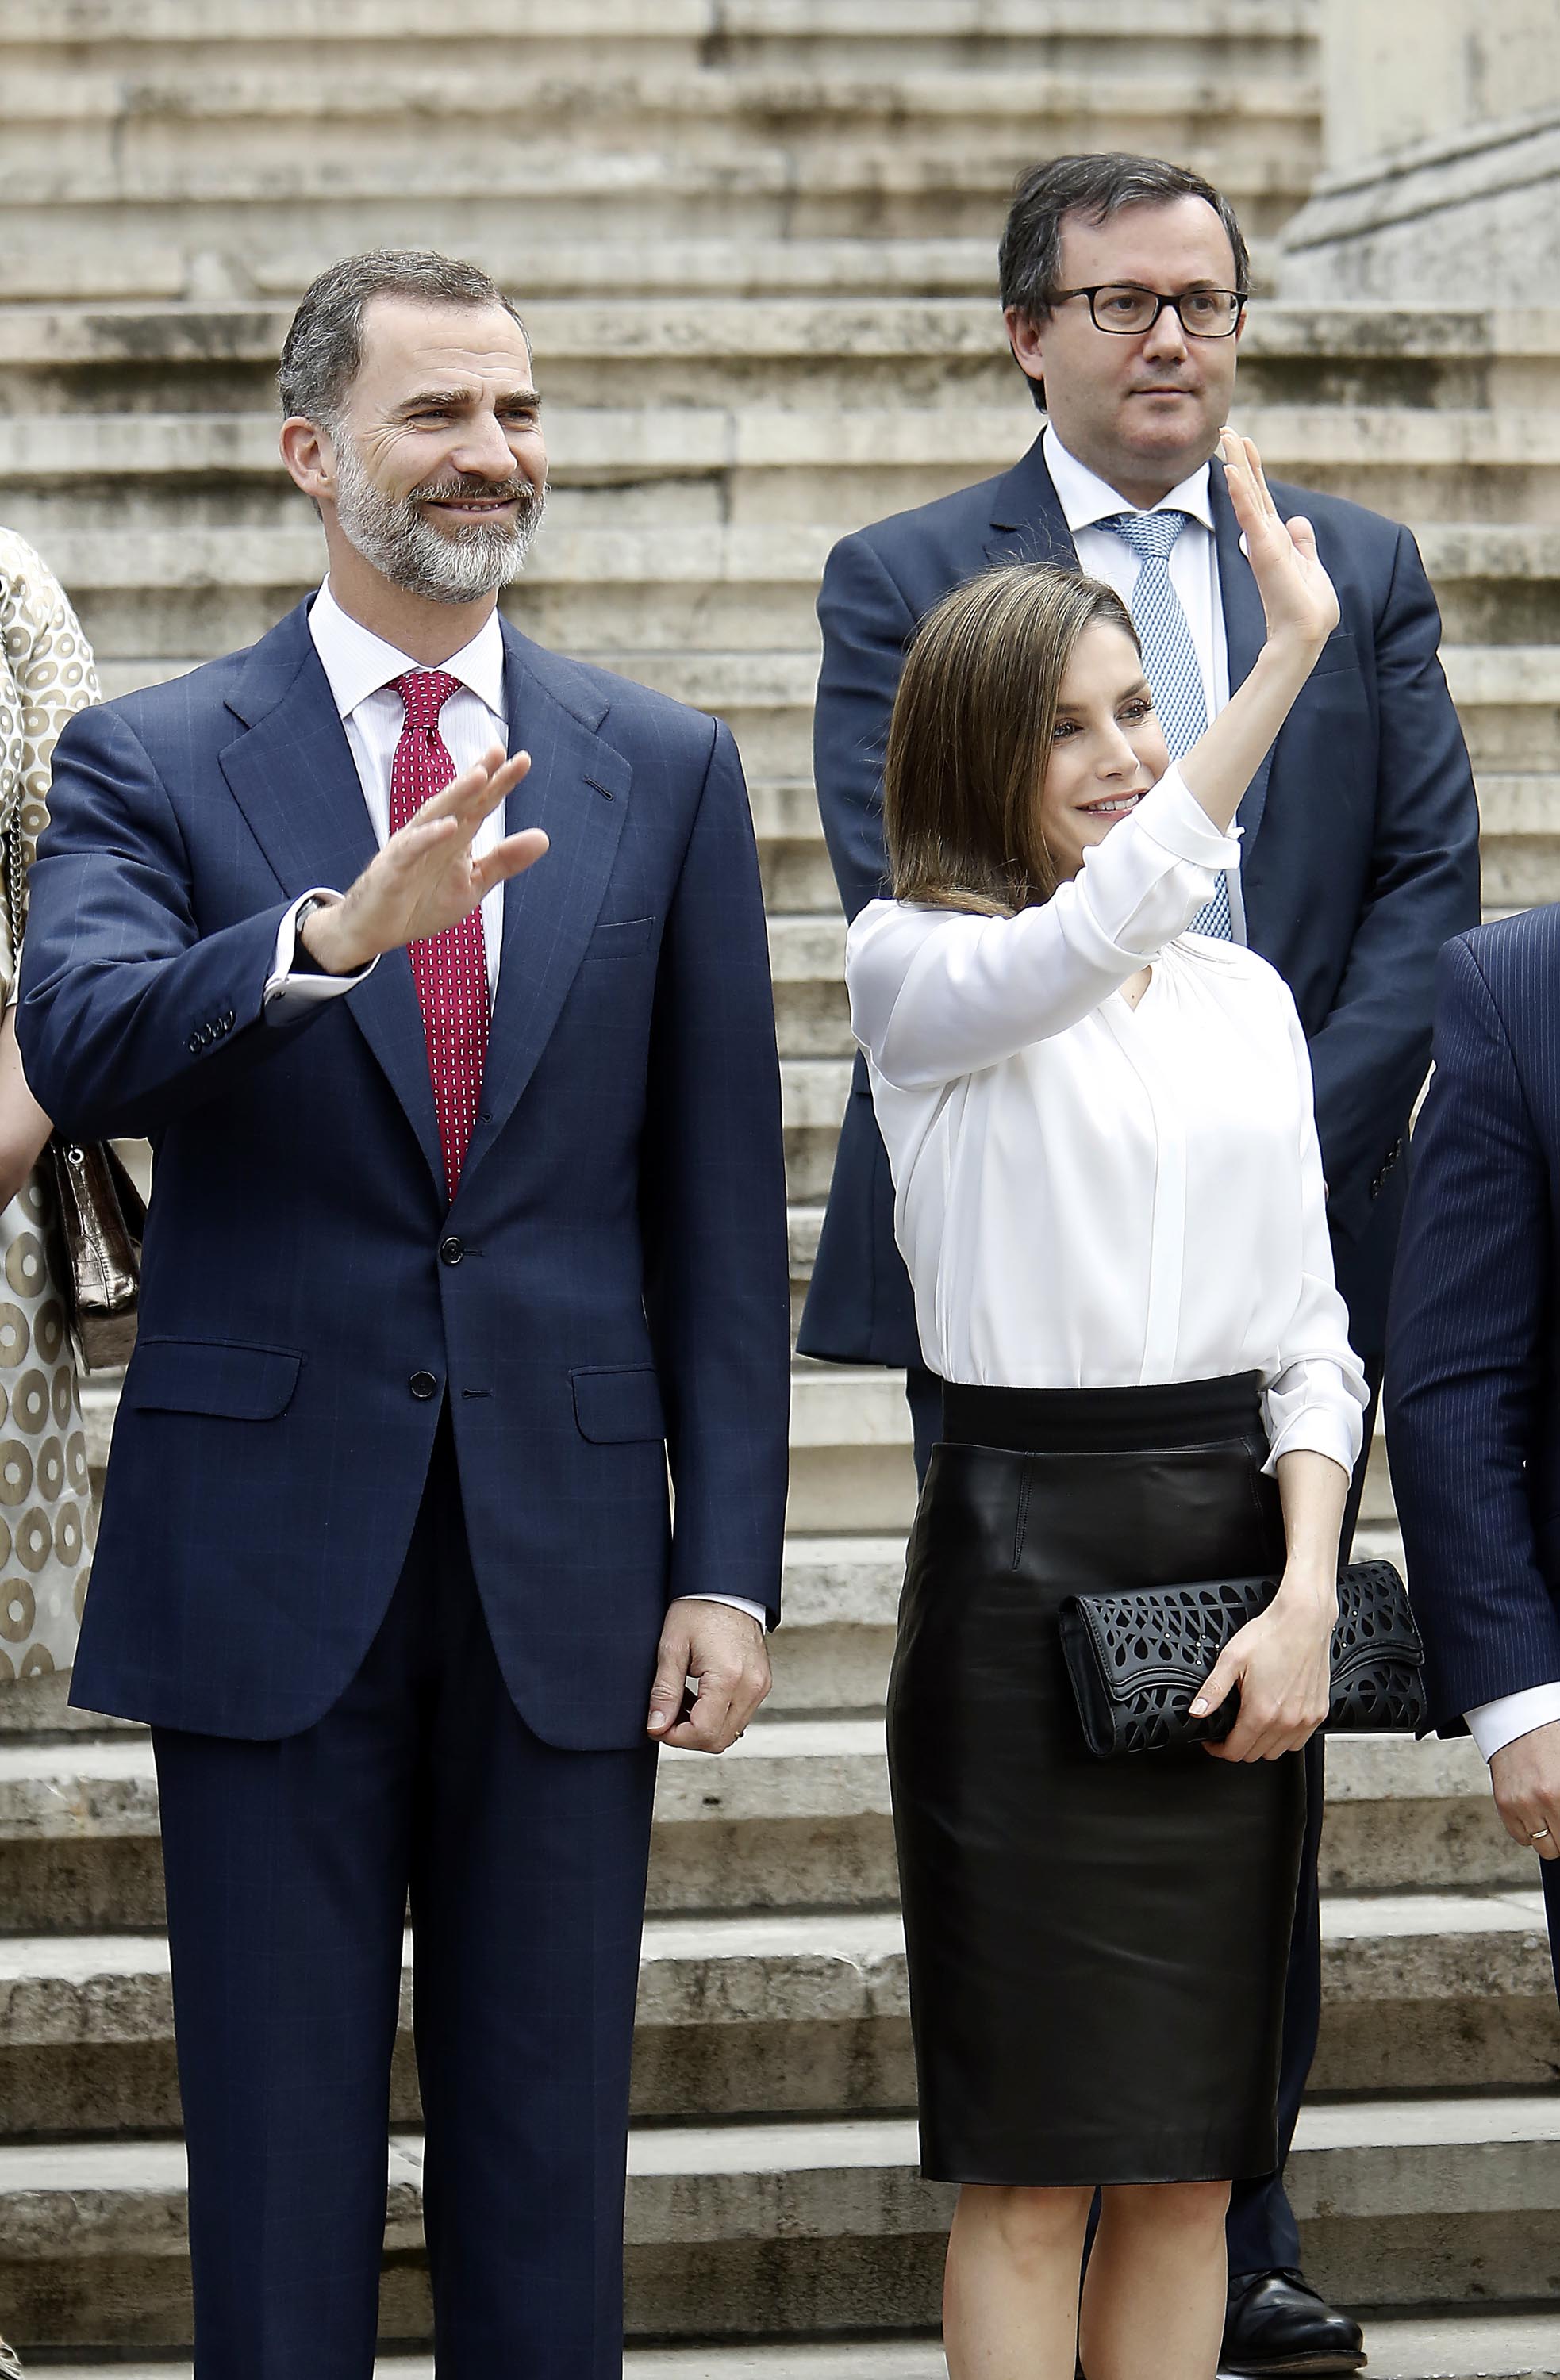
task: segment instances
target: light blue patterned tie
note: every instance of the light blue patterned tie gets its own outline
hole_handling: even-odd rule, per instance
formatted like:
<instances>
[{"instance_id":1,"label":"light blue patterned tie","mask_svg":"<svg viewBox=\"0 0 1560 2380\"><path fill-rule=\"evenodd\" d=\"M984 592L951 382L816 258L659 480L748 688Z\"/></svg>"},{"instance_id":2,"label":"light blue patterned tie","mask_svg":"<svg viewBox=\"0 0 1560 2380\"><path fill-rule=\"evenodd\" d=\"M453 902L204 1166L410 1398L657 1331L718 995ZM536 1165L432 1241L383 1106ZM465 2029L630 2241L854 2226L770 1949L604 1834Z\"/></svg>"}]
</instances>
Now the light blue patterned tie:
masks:
<instances>
[{"instance_id":1,"label":"light blue patterned tie","mask_svg":"<svg viewBox=\"0 0 1560 2380\"><path fill-rule=\"evenodd\" d=\"M1119 537L1140 558L1141 567L1128 604L1141 644L1143 662L1172 760L1183 757L1204 732L1208 723L1204 680L1187 617L1171 578L1168 559L1190 516L1178 510L1123 513L1103 518L1095 525ZM1191 931L1233 941L1233 919L1226 876L1220 874L1213 893L1192 918Z\"/></svg>"}]
</instances>

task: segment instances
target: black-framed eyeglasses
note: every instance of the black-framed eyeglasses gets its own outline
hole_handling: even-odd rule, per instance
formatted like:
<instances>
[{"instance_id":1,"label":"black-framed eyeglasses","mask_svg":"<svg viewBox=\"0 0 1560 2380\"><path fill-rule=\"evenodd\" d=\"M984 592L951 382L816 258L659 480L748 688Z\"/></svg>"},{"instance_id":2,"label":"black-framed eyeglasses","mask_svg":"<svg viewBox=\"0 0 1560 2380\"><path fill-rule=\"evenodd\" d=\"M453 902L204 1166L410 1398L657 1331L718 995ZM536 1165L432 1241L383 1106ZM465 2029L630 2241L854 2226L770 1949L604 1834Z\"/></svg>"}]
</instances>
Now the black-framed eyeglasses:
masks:
<instances>
[{"instance_id":1,"label":"black-framed eyeglasses","mask_svg":"<svg viewBox=\"0 0 1560 2380\"><path fill-rule=\"evenodd\" d=\"M1173 294L1156 292L1136 285L1116 284L1058 291L1051 302L1055 305L1079 298L1088 298L1094 325L1103 332L1123 336L1140 336L1152 329L1166 308L1175 311L1187 336L1215 339L1235 334L1249 295L1246 291L1199 288Z\"/></svg>"}]
</instances>

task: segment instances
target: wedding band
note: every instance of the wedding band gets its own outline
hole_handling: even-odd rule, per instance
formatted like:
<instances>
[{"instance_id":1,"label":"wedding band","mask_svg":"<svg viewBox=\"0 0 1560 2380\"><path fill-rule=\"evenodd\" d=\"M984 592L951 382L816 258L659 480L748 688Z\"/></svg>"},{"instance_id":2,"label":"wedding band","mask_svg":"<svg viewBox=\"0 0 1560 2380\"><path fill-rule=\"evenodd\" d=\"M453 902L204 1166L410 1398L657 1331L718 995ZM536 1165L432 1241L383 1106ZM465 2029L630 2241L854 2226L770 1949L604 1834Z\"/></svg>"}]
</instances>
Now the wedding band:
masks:
<instances>
[{"instance_id":1,"label":"wedding band","mask_svg":"<svg viewBox=\"0 0 1560 2380\"><path fill-rule=\"evenodd\" d=\"M1530 1840L1536 1841L1550 1837L1551 1829L1547 1825L1536 1830L1530 1830Z\"/></svg>"}]
</instances>

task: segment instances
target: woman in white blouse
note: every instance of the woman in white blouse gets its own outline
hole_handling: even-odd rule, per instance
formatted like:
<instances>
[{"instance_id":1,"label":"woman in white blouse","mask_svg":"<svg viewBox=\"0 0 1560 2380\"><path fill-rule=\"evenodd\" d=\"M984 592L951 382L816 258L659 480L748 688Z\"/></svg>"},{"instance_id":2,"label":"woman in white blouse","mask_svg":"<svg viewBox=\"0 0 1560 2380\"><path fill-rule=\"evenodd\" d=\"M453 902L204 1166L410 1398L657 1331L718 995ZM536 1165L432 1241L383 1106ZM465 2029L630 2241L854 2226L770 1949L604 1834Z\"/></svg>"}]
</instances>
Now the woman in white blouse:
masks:
<instances>
[{"instance_id":1,"label":"woman in white blouse","mask_svg":"<svg viewBox=\"0 0 1560 2380\"><path fill-rule=\"evenodd\" d=\"M945 1381L945 1418L912 1536L890 1699L890 1747L927 2173L963 2184L949 2248L945 2332L954 2380L1071 2380L1079 2334L1079 2265L1094 2187L1104 2200L1081 2303L1081 2356L1092 2380L1210 2380L1225 2318L1224 2220L1230 2180L1273 2169L1283 1991L1305 1803L1299 1749L1325 1715L1340 1526L1367 1395L1333 1278L1306 1046L1284 981L1250 951L1187 930L1236 852L1236 808L1339 614L1308 523L1278 519L1253 448L1226 433L1224 460L1269 626L1257 665L1191 752L1171 768L1127 612L1110 589L1067 573L1009 566L959 589L928 619L908 659L891 729L884 797L895 893L855 920L846 955L854 1027L868 1058L927 1363ZM1211 1710L1239 1686L1239 1721L1221 1746L1098 1763L1086 1752L1059 1653L1056 1611L1068 1594L1256 1574L1281 1578L1269 1609L1227 1645L1199 1699Z\"/></svg>"}]
</instances>

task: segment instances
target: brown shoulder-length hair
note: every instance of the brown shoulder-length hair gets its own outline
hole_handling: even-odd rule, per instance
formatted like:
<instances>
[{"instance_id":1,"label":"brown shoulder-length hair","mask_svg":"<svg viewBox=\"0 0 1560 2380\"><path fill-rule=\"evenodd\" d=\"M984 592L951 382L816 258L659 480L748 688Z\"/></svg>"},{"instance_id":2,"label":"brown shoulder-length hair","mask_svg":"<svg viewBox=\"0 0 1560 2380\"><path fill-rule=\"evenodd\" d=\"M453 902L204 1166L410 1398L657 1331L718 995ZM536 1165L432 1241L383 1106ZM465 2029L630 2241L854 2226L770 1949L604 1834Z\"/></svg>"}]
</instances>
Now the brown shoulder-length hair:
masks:
<instances>
[{"instance_id":1,"label":"brown shoulder-length hair","mask_svg":"<svg viewBox=\"0 0 1560 2380\"><path fill-rule=\"evenodd\" d=\"M1010 914L1050 898L1057 874L1042 833L1038 798L1054 735L1061 684L1079 635L1098 621L1119 628L1138 646L1127 608L1112 589L1079 574L1036 565L1010 565L981 574L954 590L927 615L908 652L892 715L884 767L884 825L893 894L902 902L994 915Z\"/></svg>"}]
</instances>

